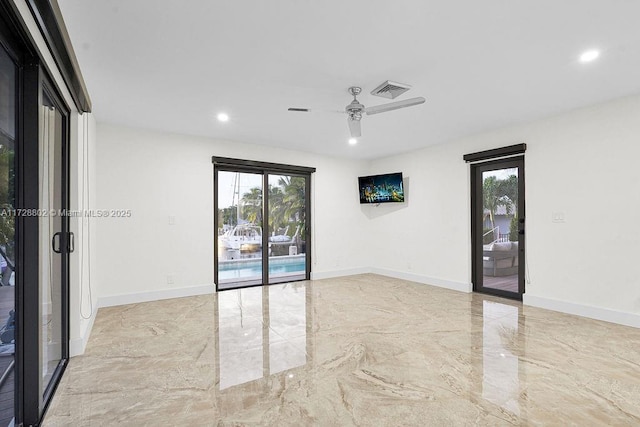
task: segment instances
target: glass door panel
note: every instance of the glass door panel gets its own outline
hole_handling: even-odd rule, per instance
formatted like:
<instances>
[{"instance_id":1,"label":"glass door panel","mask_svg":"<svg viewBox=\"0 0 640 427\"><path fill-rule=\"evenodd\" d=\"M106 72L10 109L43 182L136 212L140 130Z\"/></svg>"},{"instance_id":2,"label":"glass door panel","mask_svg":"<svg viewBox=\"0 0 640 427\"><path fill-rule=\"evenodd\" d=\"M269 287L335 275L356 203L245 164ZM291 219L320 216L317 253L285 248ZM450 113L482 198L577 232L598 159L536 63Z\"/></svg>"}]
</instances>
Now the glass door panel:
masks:
<instances>
[{"instance_id":1,"label":"glass door panel","mask_svg":"<svg viewBox=\"0 0 640 427\"><path fill-rule=\"evenodd\" d=\"M63 170L64 116L47 93L43 91L43 102L40 113L40 179L40 211L43 215L38 215L40 231L39 250L40 259L39 282L41 310L41 346L40 350L41 390L44 402L56 378L56 372L60 364L65 358L63 299L64 290L63 265L66 259L65 255L67 240L65 236L66 228L64 223L65 217L59 214L65 206L63 195Z\"/></svg>"},{"instance_id":2,"label":"glass door panel","mask_svg":"<svg viewBox=\"0 0 640 427\"><path fill-rule=\"evenodd\" d=\"M268 229L268 246L269 284L287 281L298 280L305 280L306 274L306 232L307 228L306 207L306 198L307 178L302 176L280 175L269 174L268 179L268 216L269 220Z\"/></svg>"},{"instance_id":3,"label":"glass door panel","mask_svg":"<svg viewBox=\"0 0 640 427\"><path fill-rule=\"evenodd\" d=\"M12 425L15 412L15 352L16 336L15 287L15 218L13 214L15 207L15 149L17 112L16 108L17 80L18 68L0 44L0 209L2 213L0 217L0 426Z\"/></svg>"},{"instance_id":4,"label":"glass door panel","mask_svg":"<svg viewBox=\"0 0 640 427\"><path fill-rule=\"evenodd\" d=\"M522 175L523 167L523 160L506 160L476 167L476 181L478 200L474 214L478 239L475 243L477 253L474 285L477 290L519 299L524 291L524 280L521 267L524 251L524 209L523 204L524 200Z\"/></svg>"},{"instance_id":5,"label":"glass door panel","mask_svg":"<svg viewBox=\"0 0 640 427\"><path fill-rule=\"evenodd\" d=\"M217 204L218 208L217 253L218 290L222 290L262 284L263 272L262 248L263 174L253 173L217 171Z\"/></svg>"}]
</instances>

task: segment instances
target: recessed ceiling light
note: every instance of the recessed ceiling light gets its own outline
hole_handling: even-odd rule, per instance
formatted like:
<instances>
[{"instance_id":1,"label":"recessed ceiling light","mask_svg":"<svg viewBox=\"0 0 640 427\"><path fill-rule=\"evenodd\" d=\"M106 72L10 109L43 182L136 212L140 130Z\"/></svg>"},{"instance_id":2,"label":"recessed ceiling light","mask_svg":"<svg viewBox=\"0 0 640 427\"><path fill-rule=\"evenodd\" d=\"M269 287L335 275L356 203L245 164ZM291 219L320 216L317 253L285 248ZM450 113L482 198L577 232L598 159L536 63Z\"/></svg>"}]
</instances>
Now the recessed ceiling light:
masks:
<instances>
[{"instance_id":1,"label":"recessed ceiling light","mask_svg":"<svg viewBox=\"0 0 640 427\"><path fill-rule=\"evenodd\" d=\"M350 138L348 141L350 145L354 145L358 142L356 138Z\"/></svg>"},{"instance_id":2,"label":"recessed ceiling light","mask_svg":"<svg viewBox=\"0 0 640 427\"><path fill-rule=\"evenodd\" d=\"M580 56L580 62L585 63L591 62L598 58L600 56L600 52L597 50L590 50L583 52Z\"/></svg>"},{"instance_id":3,"label":"recessed ceiling light","mask_svg":"<svg viewBox=\"0 0 640 427\"><path fill-rule=\"evenodd\" d=\"M217 116L218 121L223 122L227 122L229 120L229 116L225 113L219 113Z\"/></svg>"}]
</instances>

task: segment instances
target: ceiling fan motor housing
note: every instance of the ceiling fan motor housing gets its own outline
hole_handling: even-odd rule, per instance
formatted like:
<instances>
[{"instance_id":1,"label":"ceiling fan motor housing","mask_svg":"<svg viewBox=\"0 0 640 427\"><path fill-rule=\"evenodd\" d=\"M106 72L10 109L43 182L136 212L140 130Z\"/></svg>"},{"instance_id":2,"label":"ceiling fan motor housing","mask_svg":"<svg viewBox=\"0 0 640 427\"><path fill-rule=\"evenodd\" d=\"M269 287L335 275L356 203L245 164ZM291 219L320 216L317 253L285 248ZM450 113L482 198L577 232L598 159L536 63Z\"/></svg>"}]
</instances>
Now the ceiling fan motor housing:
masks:
<instances>
[{"instance_id":1,"label":"ceiling fan motor housing","mask_svg":"<svg viewBox=\"0 0 640 427\"><path fill-rule=\"evenodd\" d=\"M346 106L345 111L348 113L351 120L360 120L362 117L362 112L365 108L363 104L360 104L356 99Z\"/></svg>"},{"instance_id":2,"label":"ceiling fan motor housing","mask_svg":"<svg viewBox=\"0 0 640 427\"><path fill-rule=\"evenodd\" d=\"M348 90L351 95L354 96L354 100L356 96L361 93L362 89L359 87L353 86L348 89Z\"/></svg>"},{"instance_id":3,"label":"ceiling fan motor housing","mask_svg":"<svg viewBox=\"0 0 640 427\"><path fill-rule=\"evenodd\" d=\"M349 119L357 121L361 120L362 116L362 111L364 110L365 106L359 102L356 98L357 95L360 94L362 89L354 86L349 88L349 92L354 98L352 102L346 106L345 111L349 114Z\"/></svg>"}]
</instances>

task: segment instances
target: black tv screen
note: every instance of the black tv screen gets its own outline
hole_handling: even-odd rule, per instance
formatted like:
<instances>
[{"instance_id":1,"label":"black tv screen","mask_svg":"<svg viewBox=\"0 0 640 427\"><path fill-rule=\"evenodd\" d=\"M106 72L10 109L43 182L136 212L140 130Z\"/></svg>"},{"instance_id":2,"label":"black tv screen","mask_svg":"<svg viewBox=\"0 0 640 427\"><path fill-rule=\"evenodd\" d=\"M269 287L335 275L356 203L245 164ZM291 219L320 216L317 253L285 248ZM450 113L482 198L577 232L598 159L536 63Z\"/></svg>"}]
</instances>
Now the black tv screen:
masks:
<instances>
[{"instance_id":1,"label":"black tv screen","mask_svg":"<svg viewBox=\"0 0 640 427\"><path fill-rule=\"evenodd\" d=\"M401 172L362 177L358 178L359 182L360 204L372 204L398 202L404 202L403 176Z\"/></svg>"}]
</instances>

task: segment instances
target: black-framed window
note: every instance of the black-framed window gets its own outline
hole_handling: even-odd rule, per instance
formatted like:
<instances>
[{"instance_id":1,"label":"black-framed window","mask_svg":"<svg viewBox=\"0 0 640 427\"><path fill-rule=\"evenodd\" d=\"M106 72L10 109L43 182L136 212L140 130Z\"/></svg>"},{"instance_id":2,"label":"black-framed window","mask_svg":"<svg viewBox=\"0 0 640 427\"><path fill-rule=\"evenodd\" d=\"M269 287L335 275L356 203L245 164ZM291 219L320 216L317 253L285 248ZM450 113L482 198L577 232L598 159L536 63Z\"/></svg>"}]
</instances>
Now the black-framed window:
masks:
<instances>
[{"instance_id":1,"label":"black-framed window","mask_svg":"<svg viewBox=\"0 0 640 427\"><path fill-rule=\"evenodd\" d=\"M217 290L221 290L310 279L311 270L311 175L316 168L219 157L213 157L214 171L214 280Z\"/></svg>"}]
</instances>

